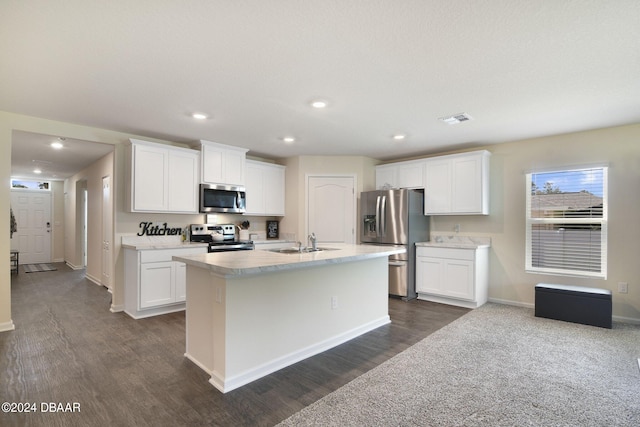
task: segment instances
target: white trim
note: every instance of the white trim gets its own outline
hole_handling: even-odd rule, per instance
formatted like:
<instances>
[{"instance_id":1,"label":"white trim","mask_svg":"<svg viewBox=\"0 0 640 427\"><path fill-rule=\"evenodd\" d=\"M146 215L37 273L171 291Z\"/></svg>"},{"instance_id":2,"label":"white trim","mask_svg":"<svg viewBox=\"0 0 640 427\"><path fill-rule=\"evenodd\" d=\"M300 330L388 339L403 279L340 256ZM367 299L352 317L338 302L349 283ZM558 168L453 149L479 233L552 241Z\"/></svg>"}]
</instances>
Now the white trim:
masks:
<instances>
[{"instance_id":1,"label":"white trim","mask_svg":"<svg viewBox=\"0 0 640 427\"><path fill-rule=\"evenodd\" d=\"M124 305L116 305L112 304L110 308L110 310L112 313L116 313L123 312L124 310Z\"/></svg>"},{"instance_id":2,"label":"white trim","mask_svg":"<svg viewBox=\"0 0 640 427\"><path fill-rule=\"evenodd\" d=\"M8 322L0 323L0 332L3 332L15 330L15 326L12 320L11 320Z\"/></svg>"},{"instance_id":3,"label":"white trim","mask_svg":"<svg viewBox=\"0 0 640 427\"><path fill-rule=\"evenodd\" d=\"M100 282L98 278L96 278L89 274L85 274L85 278L97 285L99 286L103 286L101 282Z\"/></svg>"},{"instance_id":4,"label":"white trim","mask_svg":"<svg viewBox=\"0 0 640 427\"><path fill-rule=\"evenodd\" d=\"M68 261L65 261L66 265L73 270L80 270L84 268L85 267L76 266L72 264Z\"/></svg>"},{"instance_id":5,"label":"white trim","mask_svg":"<svg viewBox=\"0 0 640 427\"><path fill-rule=\"evenodd\" d=\"M535 304L531 303L525 303L516 301L500 299L493 298L489 298L488 301L494 303L522 307L526 308L535 309ZM640 325L640 318L636 318L628 317L613 315L612 320L617 322L636 325Z\"/></svg>"}]
</instances>

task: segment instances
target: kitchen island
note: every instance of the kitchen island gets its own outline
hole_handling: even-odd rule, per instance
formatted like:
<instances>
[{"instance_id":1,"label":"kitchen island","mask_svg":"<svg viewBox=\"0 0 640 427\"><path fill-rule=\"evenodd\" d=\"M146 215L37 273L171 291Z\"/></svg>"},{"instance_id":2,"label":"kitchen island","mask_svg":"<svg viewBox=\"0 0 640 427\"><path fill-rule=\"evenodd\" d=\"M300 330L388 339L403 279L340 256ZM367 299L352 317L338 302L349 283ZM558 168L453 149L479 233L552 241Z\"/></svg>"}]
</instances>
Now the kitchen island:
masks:
<instances>
[{"instance_id":1,"label":"kitchen island","mask_svg":"<svg viewBox=\"0 0 640 427\"><path fill-rule=\"evenodd\" d=\"M305 253L279 253L263 250L211 253L173 258L187 265L186 332L186 356L211 376L209 382L222 392L227 392L292 364L338 345L390 322L388 311L388 256L402 252L406 249L391 246L331 244L333 250Z\"/></svg>"}]
</instances>

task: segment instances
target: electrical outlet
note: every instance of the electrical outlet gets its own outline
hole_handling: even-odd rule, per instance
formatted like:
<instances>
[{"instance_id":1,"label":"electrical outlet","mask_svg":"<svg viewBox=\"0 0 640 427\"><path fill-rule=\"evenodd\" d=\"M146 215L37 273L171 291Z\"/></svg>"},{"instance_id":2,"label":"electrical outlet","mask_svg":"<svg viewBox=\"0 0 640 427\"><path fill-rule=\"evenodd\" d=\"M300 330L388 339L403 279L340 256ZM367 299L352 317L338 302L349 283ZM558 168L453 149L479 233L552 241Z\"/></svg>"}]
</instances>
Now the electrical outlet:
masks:
<instances>
[{"instance_id":1,"label":"electrical outlet","mask_svg":"<svg viewBox=\"0 0 640 427\"><path fill-rule=\"evenodd\" d=\"M624 294L628 293L628 283L626 282L619 282L618 285L618 292L620 293L624 293Z\"/></svg>"},{"instance_id":2,"label":"electrical outlet","mask_svg":"<svg viewBox=\"0 0 640 427\"><path fill-rule=\"evenodd\" d=\"M337 296L332 296L331 299L331 306L332 310L334 310L338 308L338 303Z\"/></svg>"}]
</instances>

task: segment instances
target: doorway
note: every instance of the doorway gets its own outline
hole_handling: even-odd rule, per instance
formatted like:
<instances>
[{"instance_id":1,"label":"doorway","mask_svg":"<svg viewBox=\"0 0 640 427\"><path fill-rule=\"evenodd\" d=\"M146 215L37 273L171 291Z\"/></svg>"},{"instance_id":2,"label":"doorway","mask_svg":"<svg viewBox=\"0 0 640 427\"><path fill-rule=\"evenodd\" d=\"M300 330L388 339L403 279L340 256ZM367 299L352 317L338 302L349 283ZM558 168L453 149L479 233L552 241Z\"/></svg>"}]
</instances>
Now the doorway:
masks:
<instances>
[{"instance_id":1,"label":"doorway","mask_svg":"<svg viewBox=\"0 0 640 427\"><path fill-rule=\"evenodd\" d=\"M319 243L346 243L351 244L355 243L357 200L355 191L356 185L356 175L307 175L307 211L306 215L307 221L306 230L308 234L315 233Z\"/></svg>"},{"instance_id":2,"label":"doorway","mask_svg":"<svg viewBox=\"0 0 640 427\"><path fill-rule=\"evenodd\" d=\"M47 190L29 190L11 189L11 204L17 224L17 231L11 240L11 248L20 251L20 264L51 263L51 193Z\"/></svg>"}]
</instances>

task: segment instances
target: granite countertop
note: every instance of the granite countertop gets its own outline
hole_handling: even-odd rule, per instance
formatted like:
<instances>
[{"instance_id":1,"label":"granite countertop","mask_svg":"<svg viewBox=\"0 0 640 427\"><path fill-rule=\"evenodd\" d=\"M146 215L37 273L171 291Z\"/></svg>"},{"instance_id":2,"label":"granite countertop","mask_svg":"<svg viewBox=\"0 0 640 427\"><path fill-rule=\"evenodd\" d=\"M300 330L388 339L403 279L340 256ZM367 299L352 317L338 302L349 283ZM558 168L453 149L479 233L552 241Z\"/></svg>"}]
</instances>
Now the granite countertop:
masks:
<instances>
[{"instance_id":1,"label":"granite countertop","mask_svg":"<svg viewBox=\"0 0 640 427\"><path fill-rule=\"evenodd\" d=\"M236 251L212 253L184 256L174 256L173 259L193 266L210 270L214 274L226 277L249 275L298 269L308 267L350 262L374 258L383 257L407 251L402 247L370 245L327 244L319 246L337 249L306 253L279 253L266 250Z\"/></svg>"},{"instance_id":2,"label":"granite countertop","mask_svg":"<svg viewBox=\"0 0 640 427\"><path fill-rule=\"evenodd\" d=\"M432 235L430 241L424 242L416 242L416 246L462 249L472 249L489 248L491 244L490 238L482 237L452 236Z\"/></svg>"}]
</instances>

